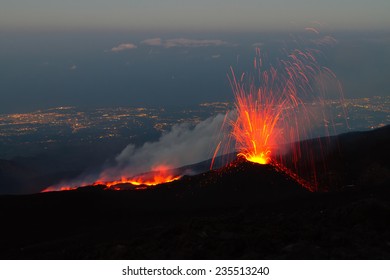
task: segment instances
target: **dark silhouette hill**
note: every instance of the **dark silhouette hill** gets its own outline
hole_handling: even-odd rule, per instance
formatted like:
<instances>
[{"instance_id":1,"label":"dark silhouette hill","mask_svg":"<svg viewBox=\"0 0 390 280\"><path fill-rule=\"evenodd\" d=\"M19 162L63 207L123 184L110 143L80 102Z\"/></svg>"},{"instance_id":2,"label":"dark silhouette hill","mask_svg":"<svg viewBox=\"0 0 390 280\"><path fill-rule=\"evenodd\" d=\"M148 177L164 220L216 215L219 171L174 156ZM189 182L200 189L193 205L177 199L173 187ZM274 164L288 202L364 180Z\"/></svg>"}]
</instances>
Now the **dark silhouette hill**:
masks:
<instances>
[{"instance_id":1,"label":"dark silhouette hill","mask_svg":"<svg viewBox=\"0 0 390 280\"><path fill-rule=\"evenodd\" d=\"M309 158L313 161L299 160L296 167L292 162L292 153L285 156L286 160L286 165L297 171L305 179L310 180L312 175L312 161L314 165L317 171L319 187L319 191L339 191L345 188L360 186L368 186L390 184L390 125L388 125L377 129L368 131L346 133L335 136L312 139L295 143L296 150L299 148L302 152L302 158Z\"/></svg>"},{"instance_id":2,"label":"dark silhouette hill","mask_svg":"<svg viewBox=\"0 0 390 280\"><path fill-rule=\"evenodd\" d=\"M34 169L14 161L8 160L0 160L0 171L1 189L0 193L24 193L24 190L29 189L36 192L40 190L40 188L34 188L37 184L36 180L37 174Z\"/></svg>"},{"instance_id":3,"label":"dark silhouette hill","mask_svg":"<svg viewBox=\"0 0 390 280\"><path fill-rule=\"evenodd\" d=\"M121 191L108 190L105 186L84 187L73 191L41 193L30 195L0 195L0 219L1 223L0 258L7 259L390 259L390 201L388 148L389 126L373 131L340 135L329 140L328 150L322 149L337 185L328 187L327 192L309 192L288 176L270 165L257 165L238 158L226 167L192 176L185 176L179 180L144 190L133 190L126 184ZM306 148L323 140L307 140L314 143L309 145L301 143Z\"/></svg>"},{"instance_id":4,"label":"dark silhouette hill","mask_svg":"<svg viewBox=\"0 0 390 280\"><path fill-rule=\"evenodd\" d=\"M49 186L65 180L71 180L86 172L92 172L99 173L102 167L109 163L114 161L113 157L126 147L128 143L128 139L115 140L109 141L101 141L89 143L69 143L60 145L46 150L42 147L38 147L34 145L18 146L21 150L17 153L22 155L24 150L26 155L13 157L6 160L0 160L0 194L30 194L38 192ZM20 167L12 173L5 171L3 162L10 162L15 165ZM13 179L8 180L5 184L7 175L11 175ZM26 152L26 149L32 149L31 153ZM16 183L21 180L23 183Z\"/></svg>"}]
</instances>

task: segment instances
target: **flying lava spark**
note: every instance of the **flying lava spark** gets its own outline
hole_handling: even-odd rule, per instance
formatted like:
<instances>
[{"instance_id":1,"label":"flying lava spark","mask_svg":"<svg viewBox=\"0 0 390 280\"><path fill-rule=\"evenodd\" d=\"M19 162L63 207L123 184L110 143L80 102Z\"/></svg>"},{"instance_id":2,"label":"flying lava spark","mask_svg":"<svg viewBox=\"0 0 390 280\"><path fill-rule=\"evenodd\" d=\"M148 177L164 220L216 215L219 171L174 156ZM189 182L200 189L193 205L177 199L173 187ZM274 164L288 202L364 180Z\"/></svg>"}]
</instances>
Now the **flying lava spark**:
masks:
<instances>
[{"instance_id":1,"label":"flying lava spark","mask_svg":"<svg viewBox=\"0 0 390 280\"><path fill-rule=\"evenodd\" d=\"M328 89L329 80L335 83L339 92L340 100L343 100L341 86L335 75L328 67L322 66L318 59L323 53L313 47L303 48L294 47L289 49L285 48L276 59L272 59L258 47L253 62L253 71L244 72L238 77L232 67L228 77L235 99L235 109L233 114L227 112L221 130L226 133L225 129L229 131L229 136L225 145L218 144L211 161L211 167L220 149L226 149L220 154L227 154L231 152L231 143L234 143L237 156L258 164L270 164L280 171L286 174L306 188L313 191L318 189L318 169L315 162L324 151L314 151L304 146L301 140L313 138L311 129L320 123L326 136L330 135L329 128L332 124L332 115L325 111L326 104L325 99ZM181 179L181 174L176 174L171 167L161 165L147 173L136 175L128 170L120 170L115 167L102 171L98 177L88 181L78 182L77 186L63 185L49 187L44 191L63 190L70 190L82 186L92 186L103 185L109 189L120 189L119 185L130 184L136 188L141 189ZM323 39L311 41L320 46L336 41L328 36ZM320 32L308 29L316 35ZM320 143L321 147L327 143Z\"/></svg>"},{"instance_id":2,"label":"flying lava spark","mask_svg":"<svg viewBox=\"0 0 390 280\"><path fill-rule=\"evenodd\" d=\"M256 77L251 76L247 77L244 72L238 81L232 68L231 71L230 83L235 95L235 104L237 115L236 120L231 122L232 130L232 135L236 143L236 148L239 152L239 155L244 157L249 161L264 164L270 163L272 151L279 145L283 143L288 143L291 134L296 132L291 130L297 127L287 127L284 122L298 116L292 113L299 107L304 105L301 96L310 86L307 74L308 64L304 64L298 57L301 56L308 60L313 58L300 51L290 55L288 61L281 61L281 65L284 67L283 71L272 66L264 71L263 66L263 59L259 48L257 48L254 63ZM286 133L287 128L291 131ZM295 123L299 123L297 118Z\"/></svg>"},{"instance_id":3,"label":"flying lava spark","mask_svg":"<svg viewBox=\"0 0 390 280\"><path fill-rule=\"evenodd\" d=\"M314 190L318 184L313 160L315 156L308 148L305 152L310 154L303 155L302 148L294 144L303 139L311 138L311 129L314 125L313 113L307 106L308 102L317 105L317 114L326 122L331 118L326 112L324 99L327 91L326 84L328 80L334 80L338 84L340 91L340 98L342 98L341 87L335 75L329 68L320 65L316 57L320 52L314 49L306 49L302 50L295 48L285 54L284 59L276 59L272 62L268 61L268 57L257 47L253 65L254 71L248 73L244 71L238 79L232 67L228 76L235 99L235 117L229 120L230 136L229 143L233 140L238 156L243 157L249 161L261 164L271 164L287 174L307 188ZM314 169L306 172L311 174L310 180L305 180L298 175L298 166L302 160L309 161L305 168L309 167ZM324 125L325 135L329 136L328 124ZM287 168L287 160L289 165L297 168ZM289 149L289 159L285 155Z\"/></svg>"}]
</instances>

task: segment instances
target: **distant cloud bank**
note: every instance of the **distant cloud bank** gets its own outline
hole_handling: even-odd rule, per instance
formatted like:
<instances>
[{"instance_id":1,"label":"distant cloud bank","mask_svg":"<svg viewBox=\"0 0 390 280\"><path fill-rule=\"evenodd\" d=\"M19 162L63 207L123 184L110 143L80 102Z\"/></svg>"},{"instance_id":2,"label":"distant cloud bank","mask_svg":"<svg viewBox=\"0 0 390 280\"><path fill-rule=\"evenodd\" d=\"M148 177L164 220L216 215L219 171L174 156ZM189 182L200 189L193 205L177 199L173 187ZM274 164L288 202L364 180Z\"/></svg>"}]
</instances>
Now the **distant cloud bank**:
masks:
<instances>
[{"instance_id":1,"label":"distant cloud bank","mask_svg":"<svg viewBox=\"0 0 390 280\"><path fill-rule=\"evenodd\" d=\"M260 47L264 46L264 43L262 42L255 42L257 43L253 43L252 46L255 47Z\"/></svg>"},{"instance_id":2,"label":"distant cloud bank","mask_svg":"<svg viewBox=\"0 0 390 280\"><path fill-rule=\"evenodd\" d=\"M141 42L141 44L152 46L162 46L163 44L163 42L161 38L150 38L152 39L147 39Z\"/></svg>"},{"instance_id":3,"label":"distant cloud bank","mask_svg":"<svg viewBox=\"0 0 390 280\"><path fill-rule=\"evenodd\" d=\"M129 50L135 49L138 47L135 44L131 43L122 43L117 46L112 48L111 51L114 52L119 52Z\"/></svg>"},{"instance_id":4,"label":"distant cloud bank","mask_svg":"<svg viewBox=\"0 0 390 280\"><path fill-rule=\"evenodd\" d=\"M142 41L141 44L152 46L158 46L167 48L178 47L205 47L220 46L224 46L231 45L227 42L222 40L212 40L208 39L204 40L197 40L193 39L181 38L170 39L164 40L160 38L153 38Z\"/></svg>"}]
</instances>

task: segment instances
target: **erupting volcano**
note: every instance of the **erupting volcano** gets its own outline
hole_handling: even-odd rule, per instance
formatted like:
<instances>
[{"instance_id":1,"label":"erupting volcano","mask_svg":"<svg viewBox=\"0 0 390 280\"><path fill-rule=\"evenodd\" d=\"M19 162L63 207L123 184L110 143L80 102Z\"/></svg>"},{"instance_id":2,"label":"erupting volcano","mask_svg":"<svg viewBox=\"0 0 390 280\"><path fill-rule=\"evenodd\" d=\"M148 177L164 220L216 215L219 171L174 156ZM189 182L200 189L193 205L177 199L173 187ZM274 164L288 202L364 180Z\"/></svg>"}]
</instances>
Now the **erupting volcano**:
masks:
<instances>
[{"instance_id":1,"label":"erupting volcano","mask_svg":"<svg viewBox=\"0 0 390 280\"><path fill-rule=\"evenodd\" d=\"M228 122L231 132L229 142L233 141L239 156L243 157L249 161L261 164L271 164L290 175L295 179L301 182L305 181L304 186L313 189L317 187L316 170L310 170L311 176L310 183L300 178L298 169L299 161L313 161L313 152L307 148L304 155L301 147L295 144L302 139L307 139L311 137L311 129L316 121L313 117L314 113L321 116L325 135L330 135L327 126L332 117L326 113L324 98L326 94L326 83L331 80L338 85L340 98L342 98L341 87L337 80L335 75L329 68L321 66L317 61L316 57L320 52L312 49L300 50L294 49L286 55L284 59L278 59L272 62L268 61L266 56L257 47L254 62L254 73L244 73L238 79L232 67L229 79L235 98L235 117ZM307 103L316 105L316 112L310 111L307 107ZM306 169L314 167L314 163L306 163Z\"/></svg>"},{"instance_id":2,"label":"erupting volcano","mask_svg":"<svg viewBox=\"0 0 390 280\"><path fill-rule=\"evenodd\" d=\"M275 58L257 48L252 71L244 72L238 77L232 67L228 78L234 95L235 103L235 110L226 114L221 131L228 136L218 144L211 162L212 167L217 154L222 150L220 154L231 154L233 142L237 156L258 164L270 164L279 171L287 174L306 188L312 190L318 189L318 166L314 162L321 157L325 143L320 143L321 151L314 151L309 147L302 146L302 140L313 138L312 127L323 128L321 135L330 136L329 128L333 123L331 113L327 112L325 98L327 94L329 84L336 85L338 96L342 99L341 85L332 71L319 63L322 53L312 47L304 49L293 48L285 49ZM137 158L131 161L132 166L122 166L118 164L103 171L92 179L77 181L77 186L92 186L103 185L110 189L122 189L118 185L130 184L136 189L140 189L174 181L183 176L171 167L161 165L154 169L144 169L140 172L135 172L132 167L137 167L139 161L145 161L150 154L146 153L143 158ZM78 187L66 185L49 187L44 191L59 190L70 190ZM165 157L171 157L168 162L176 156L166 152ZM324 163L321 172L325 174L326 165ZM131 158L131 153L126 156Z\"/></svg>"}]
</instances>

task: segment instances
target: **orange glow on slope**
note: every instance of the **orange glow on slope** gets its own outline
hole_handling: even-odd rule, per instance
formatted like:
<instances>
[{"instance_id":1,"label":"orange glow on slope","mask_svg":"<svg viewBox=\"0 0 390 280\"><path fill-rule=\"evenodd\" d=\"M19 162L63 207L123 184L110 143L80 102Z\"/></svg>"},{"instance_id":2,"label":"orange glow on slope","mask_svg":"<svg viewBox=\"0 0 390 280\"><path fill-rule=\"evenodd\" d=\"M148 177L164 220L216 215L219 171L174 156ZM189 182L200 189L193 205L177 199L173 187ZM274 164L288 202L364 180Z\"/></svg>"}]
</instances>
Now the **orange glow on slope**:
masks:
<instances>
[{"instance_id":1,"label":"orange glow on slope","mask_svg":"<svg viewBox=\"0 0 390 280\"><path fill-rule=\"evenodd\" d=\"M58 191L67 191L77 189L78 187L89 186L95 186L104 185L108 189L114 190L118 190L122 189L117 185L126 184L130 184L137 187L133 189L139 190L165 183L172 182L181 178L181 176L173 174L171 168L167 166L158 166L148 173L143 174L132 177L127 177L123 176L117 180L111 180L107 177L102 176L96 181L91 183L87 182L84 182L76 186L65 185L61 186L53 186L49 187L41 192Z\"/></svg>"},{"instance_id":2,"label":"orange glow on slope","mask_svg":"<svg viewBox=\"0 0 390 280\"><path fill-rule=\"evenodd\" d=\"M59 191L68 191L73 190L77 188L77 186L69 186L65 185L63 186L52 186L48 187L40 192L42 192L42 193L46 192Z\"/></svg>"},{"instance_id":3,"label":"orange glow on slope","mask_svg":"<svg viewBox=\"0 0 390 280\"><path fill-rule=\"evenodd\" d=\"M246 158L245 159L251 162L257 163L260 164L268 164L270 160L270 157L267 156L262 153L259 155L253 154L255 155L248 154L238 153L238 156L242 156Z\"/></svg>"},{"instance_id":4,"label":"orange glow on slope","mask_svg":"<svg viewBox=\"0 0 390 280\"><path fill-rule=\"evenodd\" d=\"M130 178L122 177L121 179L112 181L106 180L103 178L97 181L92 185L104 185L110 188L117 185L122 184L131 184L137 186L142 186L140 185L149 186L153 186L174 181L180 179L181 176L171 174L169 169L162 166L157 169L149 173Z\"/></svg>"}]
</instances>

